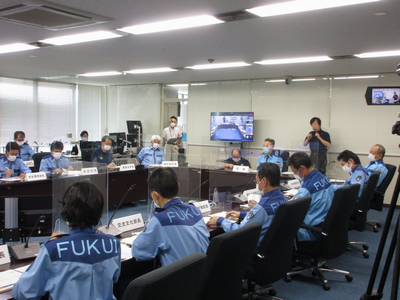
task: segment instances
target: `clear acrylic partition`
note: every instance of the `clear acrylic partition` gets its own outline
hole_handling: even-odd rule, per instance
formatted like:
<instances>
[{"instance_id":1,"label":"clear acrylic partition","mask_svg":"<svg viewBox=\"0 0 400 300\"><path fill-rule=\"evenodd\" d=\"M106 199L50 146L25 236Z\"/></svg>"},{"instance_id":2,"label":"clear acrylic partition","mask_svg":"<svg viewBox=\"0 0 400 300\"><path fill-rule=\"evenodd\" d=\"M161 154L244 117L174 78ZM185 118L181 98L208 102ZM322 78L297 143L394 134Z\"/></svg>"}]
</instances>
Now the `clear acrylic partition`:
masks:
<instances>
[{"instance_id":1,"label":"clear acrylic partition","mask_svg":"<svg viewBox=\"0 0 400 300\"><path fill-rule=\"evenodd\" d=\"M69 228L65 221L61 218L60 214L62 210L62 206L61 202L65 192L74 183L87 180L94 184L101 192L104 198L104 206L102 219L102 223L109 221L108 210L108 200L109 196L108 189L108 173L106 164L94 163L85 161L87 162L81 162L80 166L76 163L73 171L63 172L62 175L52 180L53 210L52 215L53 232L58 232L69 233ZM88 175L81 175L81 169L95 167L98 169L98 174Z\"/></svg>"}]
</instances>

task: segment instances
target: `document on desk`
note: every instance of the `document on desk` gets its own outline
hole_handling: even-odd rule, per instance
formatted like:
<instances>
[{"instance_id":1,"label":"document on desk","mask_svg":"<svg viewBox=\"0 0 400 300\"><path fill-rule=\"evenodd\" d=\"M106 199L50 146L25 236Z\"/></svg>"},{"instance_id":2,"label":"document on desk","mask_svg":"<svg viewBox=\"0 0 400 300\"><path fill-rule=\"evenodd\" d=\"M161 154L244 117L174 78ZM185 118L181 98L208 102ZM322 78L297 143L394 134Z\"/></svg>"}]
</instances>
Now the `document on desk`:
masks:
<instances>
[{"instance_id":1,"label":"document on desk","mask_svg":"<svg viewBox=\"0 0 400 300\"><path fill-rule=\"evenodd\" d=\"M136 232L130 237L126 237L128 238L121 239L121 244L124 244L130 247L132 247L133 242L139 235L142 231L138 232Z\"/></svg>"},{"instance_id":2,"label":"document on desk","mask_svg":"<svg viewBox=\"0 0 400 300\"><path fill-rule=\"evenodd\" d=\"M3 293L7 291L12 290L13 285L17 282L22 274L21 272L18 272L14 270L10 269L2 272L0 272L0 293Z\"/></svg>"},{"instance_id":3,"label":"document on desk","mask_svg":"<svg viewBox=\"0 0 400 300\"><path fill-rule=\"evenodd\" d=\"M11 177L9 178L2 178L0 179L1 181L12 182L18 182L22 181L22 179L18 177Z\"/></svg>"},{"instance_id":4,"label":"document on desk","mask_svg":"<svg viewBox=\"0 0 400 300\"><path fill-rule=\"evenodd\" d=\"M122 261L125 260L132 258L131 247L125 244L121 243L121 259Z\"/></svg>"},{"instance_id":5,"label":"document on desk","mask_svg":"<svg viewBox=\"0 0 400 300\"><path fill-rule=\"evenodd\" d=\"M297 194L298 193L298 189L290 189L292 190L285 191L284 194L287 195L293 196Z\"/></svg>"}]
</instances>

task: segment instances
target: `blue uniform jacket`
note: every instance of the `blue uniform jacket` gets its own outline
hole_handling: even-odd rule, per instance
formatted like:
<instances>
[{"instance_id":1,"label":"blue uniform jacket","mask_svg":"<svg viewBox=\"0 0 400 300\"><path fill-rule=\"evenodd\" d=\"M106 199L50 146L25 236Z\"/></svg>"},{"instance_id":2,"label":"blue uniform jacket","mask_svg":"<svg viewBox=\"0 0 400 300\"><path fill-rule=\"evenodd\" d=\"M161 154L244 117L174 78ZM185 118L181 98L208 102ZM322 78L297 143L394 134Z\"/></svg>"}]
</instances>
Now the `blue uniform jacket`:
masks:
<instances>
[{"instance_id":1,"label":"blue uniform jacket","mask_svg":"<svg viewBox=\"0 0 400 300\"><path fill-rule=\"evenodd\" d=\"M367 170L363 168L361 164L359 164L352 169L350 173L350 177L341 185L333 185L333 187L335 191L340 188L348 185L355 184L360 184L360 189L359 191L358 198L360 197L367 182L369 177Z\"/></svg>"},{"instance_id":2,"label":"blue uniform jacket","mask_svg":"<svg viewBox=\"0 0 400 300\"><path fill-rule=\"evenodd\" d=\"M222 217L218 218L217 225L222 226L225 232L227 232L235 230L253 222L259 222L262 224L262 228L259 240L257 245L259 246L264 236L272 222L275 215L276 211L280 204L288 201L282 193L279 188L277 188L267 193L262 196L260 202L256 205L248 212L240 212L240 219L243 219L241 223L239 224L229 221Z\"/></svg>"},{"instance_id":3,"label":"blue uniform jacket","mask_svg":"<svg viewBox=\"0 0 400 300\"><path fill-rule=\"evenodd\" d=\"M388 170L385 164L382 159L377 161L368 163L364 168L367 170L369 176L375 171L380 171L381 173L378 180L377 187L379 187L383 180L386 176L388 172Z\"/></svg>"},{"instance_id":4,"label":"blue uniform jacket","mask_svg":"<svg viewBox=\"0 0 400 300\"><path fill-rule=\"evenodd\" d=\"M163 208L156 208L157 214L151 218L143 232L134 240L131 251L134 258L138 261L147 261L152 259L159 255L162 267L176 261L190 254L197 252L206 253L209 243L209 234L200 211L197 207L187 204L183 204L179 198L174 198L167 202Z\"/></svg>"},{"instance_id":5,"label":"blue uniform jacket","mask_svg":"<svg viewBox=\"0 0 400 300\"><path fill-rule=\"evenodd\" d=\"M164 156L164 152L163 150L159 148L155 149L152 147L148 146L148 147L143 148L138 155L137 155L135 160L139 161L139 163L143 165L156 164L161 164L163 160L164 161L166 160Z\"/></svg>"},{"instance_id":6,"label":"blue uniform jacket","mask_svg":"<svg viewBox=\"0 0 400 300\"><path fill-rule=\"evenodd\" d=\"M15 161L11 162L7 160L6 155L5 155L1 157L0 162L0 178L6 177L5 176L5 171L9 170L13 170L14 172L11 176L11 177L15 177L20 175L21 174L31 173L31 170L27 167L24 164L21 158L17 157Z\"/></svg>"},{"instance_id":7,"label":"blue uniform jacket","mask_svg":"<svg viewBox=\"0 0 400 300\"><path fill-rule=\"evenodd\" d=\"M304 224L314 226L318 225L323 222L328 211L331 205L334 194L334 190L332 184L328 178L319 172L315 169L311 172L303 179L302 184L298 192L291 200L291 201L296 199L300 197L311 196L312 200L311 201L310 207L304 220ZM316 240L317 238L313 233L305 229L300 228L298 232L297 237L299 241L303 241Z\"/></svg>"},{"instance_id":8,"label":"blue uniform jacket","mask_svg":"<svg viewBox=\"0 0 400 300\"><path fill-rule=\"evenodd\" d=\"M102 152L104 151L100 148L98 148L94 150L92 156L92 160L93 162L102 163L107 165L113 162L115 163L115 162L112 155L112 151L110 151Z\"/></svg>"},{"instance_id":9,"label":"blue uniform jacket","mask_svg":"<svg viewBox=\"0 0 400 300\"><path fill-rule=\"evenodd\" d=\"M69 235L65 235L57 239L51 240L42 245L41 249L38 256L28 269L22 274L19 280L13 287L13 297L18 300L23 299L39 299L49 291L50 299L95 299L108 300L115 299L113 295L113 285L118 279L120 274L121 258L120 243L117 238L104 234L96 233L91 229L80 230L78 229L71 229Z\"/></svg>"},{"instance_id":10,"label":"blue uniform jacket","mask_svg":"<svg viewBox=\"0 0 400 300\"><path fill-rule=\"evenodd\" d=\"M50 154L51 155L46 156L41 160L39 172L46 172L47 174L51 174L54 170L59 168L62 169L67 169L71 167L71 165L67 157L61 156L58 160L54 158L54 156Z\"/></svg>"},{"instance_id":11,"label":"blue uniform jacket","mask_svg":"<svg viewBox=\"0 0 400 300\"><path fill-rule=\"evenodd\" d=\"M274 151L269 155L263 154L265 153L260 154L257 164L257 169L260 165L261 164L266 162L273 163L280 163L280 167L282 171L283 164L283 160L280 156L276 155Z\"/></svg>"},{"instance_id":12,"label":"blue uniform jacket","mask_svg":"<svg viewBox=\"0 0 400 300\"><path fill-rule=\"evenodd\" d=\"M33 158L34 153L35 155L35 151L31 149L31 148L26 142L20 147L18 157L19 157L24 161L28 161L30 156L31 157Z\"/></svg>"}]
</instances>

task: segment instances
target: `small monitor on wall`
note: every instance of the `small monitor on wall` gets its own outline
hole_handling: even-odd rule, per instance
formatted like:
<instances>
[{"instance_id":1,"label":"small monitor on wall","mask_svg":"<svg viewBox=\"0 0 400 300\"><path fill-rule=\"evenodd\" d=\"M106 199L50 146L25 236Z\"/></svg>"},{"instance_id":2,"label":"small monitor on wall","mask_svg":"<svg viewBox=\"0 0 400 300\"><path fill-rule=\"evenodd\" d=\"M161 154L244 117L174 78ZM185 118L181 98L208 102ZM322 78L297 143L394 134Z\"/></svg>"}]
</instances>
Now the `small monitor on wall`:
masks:
<instances>
[{"instance_id":1,"label":"small monitor on wall","mask_svg":"<svg viewBox=\"0 0 400 300\"><path fill-rule=\"evenodd\" d=\"M384 87L368 87L366 91L365 97L366 99L367 105L399 105L400 103L399 95L400 93L400 88L399 86L395 87L396 86L386 87L388 86Z\"/></svg>"},{"instance_id":2,"label":"small monitor on wall","mask_svg":"<svg viewBox=\"0 0 400 300\"><path fill-rule=\"evenodd\" d=\"M245 142L253 142L254 128L254 112L211 112L210 123L210 140L215 141Z\"/></svg>"}]
</instances>

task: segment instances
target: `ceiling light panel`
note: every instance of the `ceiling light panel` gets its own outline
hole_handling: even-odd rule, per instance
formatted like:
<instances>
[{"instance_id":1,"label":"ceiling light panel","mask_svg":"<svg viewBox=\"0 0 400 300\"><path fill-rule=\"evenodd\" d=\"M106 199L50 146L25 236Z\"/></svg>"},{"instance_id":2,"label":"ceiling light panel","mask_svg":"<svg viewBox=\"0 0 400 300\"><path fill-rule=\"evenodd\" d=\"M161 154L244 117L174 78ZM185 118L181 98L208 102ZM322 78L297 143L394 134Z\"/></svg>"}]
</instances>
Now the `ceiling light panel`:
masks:
<instances>
[{"instance_id":1,"label":"ceiling light panel","mask_svg":"<svg viewBox=\"0 0 400 300\"><path fill-rule=\"evenodd\" d=\"M248 66L252 65L244 62L230 62L232 63L227 63L213 64L215 63L209 64L200 65L188 66L185 68L189 69L199 70L206 69L227 68L234 67L241 67Z\"/></svg>"},{"instance_id":2,"label":"ceiling light panel","mask_svg":"<svg viewBox=\"0 0 400 300\"><path fill-rule=\"evenodd\" d=\"M267 60L259 61L255 62L255 63L263 65L285 64L296 63L314 62L323 61L328 61L333 59L327 56L317 56L315 57L307 57L297 58L281 59Z\"/></svg>"},{"instance_id":3,"label":"ceiling light panel","mask_svg":"<svg viewBox=\"0 0 400 300\"><path fill-rule=\"evenodd\" d=\"M91 73L79 74L76 76L89 77L108 76L122 75L122 72L114 71L107 71L103 72L95 72Z\"/></svg>"},{"instance_id":4,"label":"ceiling light panel","mask_svg":"<svg viewBox=\"0 0 400 300\"><path fill-rule=\"evenodd\" d=\"M171 72L178 71L178 70L170 68L152 68L148 69L138 69L127 71L125 71L125 73L136 74L155 73L166 72Z\"/></svg>"},{"instance_id":5,"label":"ceiling light panel","mask_svg":"<svg viewBox=\"0 0 400 300\"><path fill-rule=\"evenodd\" d=\"M122 35L113 33L114 32L106 31L95 31L97 32L92 32L80 34L65 36L58 37L41 40L39 42L48 44L57 45L57 46L62 45L72 44L93 41L122 37Z\"/></svg>"},{"instance_id":6,"label":"ceiling light panel","mask_svg":"<svg viewBox=\"0 0 400 300\"><path fill-rule=\"evenodd\" d=\"M0 46L0 54L7 53L22 51L36 49L38 49L38 47L22 43L13 43L15 44L11 44Z\"/></svg>"},{"instance_id":7,"label":"ceiling light panel","mask_svg":"<svg viewBox=\"0 0 400 300\"><path fill-rule=\"evenodd\" d=\"M397 50L393 51L375 52L365 53L357 54L353 55L356 56L360 58L364 58L381 57L398 56L400 56L400 50Z\"/></svg>"}]
</instances>

